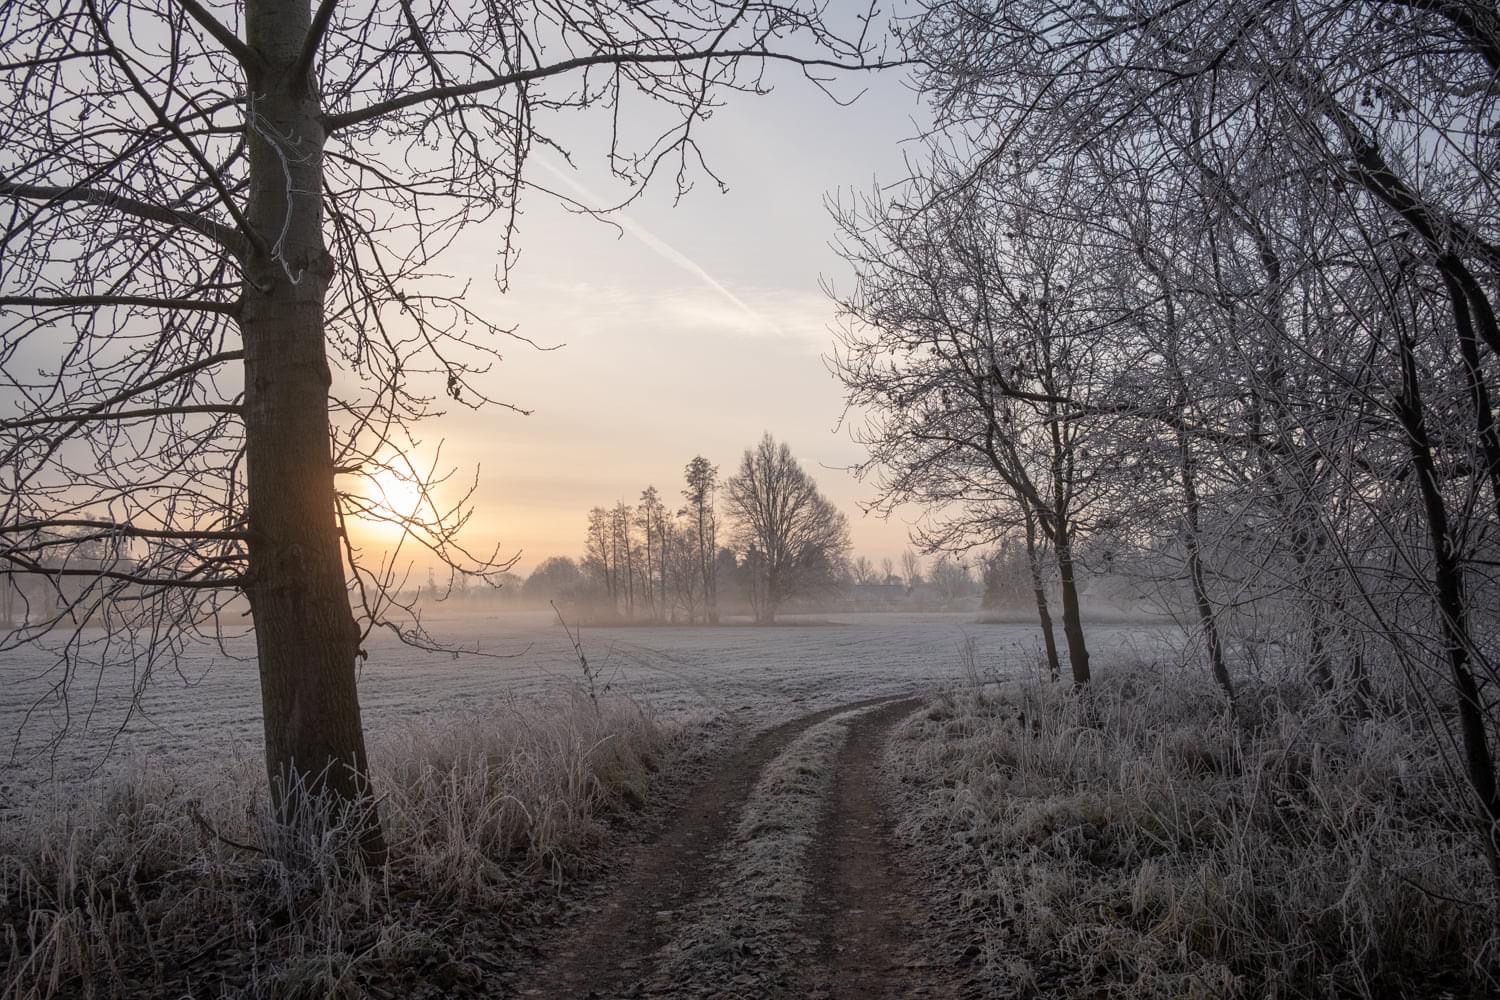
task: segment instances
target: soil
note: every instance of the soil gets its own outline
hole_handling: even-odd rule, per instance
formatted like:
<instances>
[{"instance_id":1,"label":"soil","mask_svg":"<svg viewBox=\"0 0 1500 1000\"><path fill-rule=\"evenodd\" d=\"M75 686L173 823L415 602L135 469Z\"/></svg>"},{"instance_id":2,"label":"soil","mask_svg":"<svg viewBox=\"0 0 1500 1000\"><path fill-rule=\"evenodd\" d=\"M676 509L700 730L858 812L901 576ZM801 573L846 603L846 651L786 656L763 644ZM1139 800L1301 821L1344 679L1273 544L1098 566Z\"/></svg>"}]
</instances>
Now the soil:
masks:
<instances>
[{"instance_id":1,"label":"soil","mask_svg":"<svg viewBox=\"0 0 1500 1000\"><path fill-rule=\"evenodd\" d=\"M892 728L922 704L916 698L877 698L816 712L761 732L737 750L725 753L664 825L659 836L631 850L607 894L569 926L554 928L555 950L515 982L520 996L601 1000L649 996L661 1000L707 996L728 998L781 996L816 1000L963 996L972 994L960 969L932 959L926 929L935 925L908 873L913 867L896 838L881 763ZM763 978L752 983L732 966L694 970L693 984L664 982L663 948L688 914L735 910L736 900L719 898L716 877L743 806L763 769L804 731L836 714L872 706L850 723L813 844L806 856L808 897L796 916L798 938L808 943L787 958L796 967L778 969L770 992Z\"/></svg>"}]
</instances>

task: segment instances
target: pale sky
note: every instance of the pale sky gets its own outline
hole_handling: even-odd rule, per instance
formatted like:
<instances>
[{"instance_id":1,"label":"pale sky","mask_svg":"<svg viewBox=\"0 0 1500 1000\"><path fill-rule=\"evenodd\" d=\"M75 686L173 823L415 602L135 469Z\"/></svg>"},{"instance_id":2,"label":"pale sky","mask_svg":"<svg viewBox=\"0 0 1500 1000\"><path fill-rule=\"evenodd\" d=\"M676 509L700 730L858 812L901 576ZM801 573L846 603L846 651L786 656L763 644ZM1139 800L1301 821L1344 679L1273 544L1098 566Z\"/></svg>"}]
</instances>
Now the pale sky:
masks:
<instances>
[{"instance_id":1,"label":"pale sky","mask_svg":"<svg viewBox=\"0 0 1500 1000\"><path fill-rule=\"evenodd\" d=\"M625 212L623 236L604 224L569 214L535 191L523 198L519 261L509 294L498 295L491 278L497 234L473 226L445 262L445 271L475 275L469 299L487 316L561 350L541 354L517 343L505 347L505 361L482 383L487 394L535 412L524 418L501 410L455 411L423 428L425 443L444 438L444 463L479 472L477 511L468 537L475 548L520 550L523 574L547 556L580 554L589 507L634 501L646 485L656 485L670 504L678 500L683 466L700 452L728 474L764 430L787 442L827 495L849 515L857 555L897 557L907 545L907 524L860 516L856 503L872 491L840 470L863 456L839 425L842 392L820 358L832 348L833 304L818 288L820 276L848 289L848 269L829 246L835 230L823 203L826 192L891 183L904 176L902 141L917 132L921 103L894 71L840 82L842 96L869 89L852 107L841 107L791 73L767 97L737 97L699 133L706 158L730 188L722 195L706 177L674 208L670 176ZM612 203L629 190L609 179L602 162L579 157L571 194L589 191ZM530 164L533 179L562 190L559 159Z\"/></svg>"}]
</instances>

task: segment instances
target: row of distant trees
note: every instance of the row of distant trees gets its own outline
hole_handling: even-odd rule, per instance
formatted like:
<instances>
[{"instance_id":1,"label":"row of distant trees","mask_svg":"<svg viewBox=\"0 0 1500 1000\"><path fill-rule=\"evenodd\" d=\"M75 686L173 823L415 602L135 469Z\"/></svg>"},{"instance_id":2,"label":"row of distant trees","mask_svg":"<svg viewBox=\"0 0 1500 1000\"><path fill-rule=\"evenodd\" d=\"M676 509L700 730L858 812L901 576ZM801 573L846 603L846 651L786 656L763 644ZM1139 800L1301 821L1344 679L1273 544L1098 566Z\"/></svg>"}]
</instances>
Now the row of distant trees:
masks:
<instances>
[{"instance_id":1,"label":"row of distant trees","mask_svg":"<svg viewBox=\"0 0 1500 1000\"><path fill-rule=\"evenodd\" d=\"M910 547L899 558L850 556L817 587L791 597L803 609L854 611L967 611L1024 612L1035 604L1039 587L1045 601L1055 600L1060 589L1055 567L1034 559L1023 538L1009 535L968 560L943 551L926 558ZM660 600L660 576L651 597L629 604L629 590L617 603L600 564L584 557L552 556L544 559L525 575L508 572L479 585L457 576L445 580L430 572L421 593L453 604L500 604L539 609L555 603L570 611L582 611L594 621L613 618L671 623L718 622L720 614L741 615L753 612L748 562L730 545L718 544L709 562L708 581L716 602L710 606L694 603L697 581L690 578L685 594L671 567L682 564L670 556L664 564L668 567L667 600ZM1149 565L1110 572L1110 554L1094 545L1084 559L1093 571L1079 574L1080 584L1097 603L1094 613L1155 617L1185 608L1184 595L1162 587L1163 577L1171 572L1171 557L1162 555ZM635 534L633 566L645 566L643 539ZM639 526L641 508L625 505L626 512ZM643 578L637 578L636 595L648 594ZM682 529L680 510L668 528ZM675 542L664 543L666 552L681 551ZM612 525L618 508L604 509Z\"/></svg>"},{"instance_id":2,"label":"row of distant trees","mask_svg":"<svg viewBox=\"0 0 1500 1000\"><path fill-rule=\"evenodd\" d=\"M698 455L686 464L675 510L654 484L642 490L637 503L595 507L589 511L582 559L556 555L541 561L525 579L510 573L489 581L496 586L470 586L460 575L449 585L430 578L426 590L449 599L510 599L536 606L557 602L587 619L715 624L723 613L752 613L758 622L771 622L789 600L817 606L951 608L973 600L983 588L985 607L1014 607L1031 594L1008 540L977 559L975 568L951 554L939 553L925 569L923 557L909 548L899 559L851 557L847 519L821 493L787 447L767 435L753 448L746 450L736 473L725 480L710 460Z\"/></svg>"},{"instance_id":3,"label":"row of distant trees","mask_svg":"<svg viewBox=\"0 0 1500 1000\"><path fill-rule=\"evenodd\" d=\"M621 500L612 507L597 506L589 512L582 560L556 556L541 562L519 588L519 595L528 601L563 600L590 618L675 622L718 622L726 595L735 608L747 607L758 622L770 623L789 600L829 594L841 589L850 573L848 519L823 494L786 445L766 434L754 447L746 449L735 474L721 479L717 465L697 455L684 468L679 505L670 506L657 486L646 486L633 506ZM868 559L855 561L865 579L871 576ZM515 584L515 577L496 581Z\"/></svg>"},{"instance_id":4,"label":"row of distant trees","mask_svg":"<svg viewBox=\"0 0 1500 1000\"><path fill-rule=\"evenodd\" d=\"M672 623L717 623L721 614L755 613L752 560L713 532L701 543L709 558L699 563L692 528L699 520L687 506L657 521L661 492L648 486L639 505L616 504L613 508L594 507L590 514L585 557L553 556L542 560L527 576L505 573L488 586L472 585L461 578L442 582L430 573L425 590L447 601L501 603L541 608L554 603L594 621L614 619ZM945 552L926 559L914 549L875 561L861 554L837 561L810 586L785 596L805 608L883 611L975 610L1022 611L1035 599L1036 587L1055 594L1059 586L1054 572L1033 563L1023 540L1007 536L969 562ZM719 514L709 505L702 523L718 525ZM699 458L700 468L714 468Z\"/></svg>"},{"instance_id":5,"label":"row of distant trees","mask_svg":"<svg viewBox=\"0 0 1500 1000\"><path fill-rule=\"evenodd\" d=\"M787 596L801 607L854 610L959 610L975 608L1011 609L1023 606L1032 593L1013 557L1014 546L989 552L974 566L942 553L924 573L922 557L908 550L901 564L912 567L906 576L896 572L896 560L884 557L878 565L864 556L844 560L839 570L818 581L818 586ZM489 600L542 608L550 602L585 611L596 621L600 616L672 623L717 622L721 614L754 613L750 562L728 545L719 546L710 564L709 578L717 599L711 610L693 603L694 592L681 592L677 577L669 577L666 600L628 602L628 592L618 605L609 592L601 566L588 560L556 555L543 560L525 577L506 573L495 587L456 586L452 591L434 581L427 586L451 600ZM645 594L644 582L638 578L636 594Z\"/></svg>"},{"instance_id":6,"label":"row of distant trees","mask_svg":"<svg viewBox=\"0 0 1500 1000\"><path fill-rule=\"evenodd\" d=\"M717 621L720 546L717 496L720 486L717 467L699 455L685 466L681 508L671 511L654 485L643 490L636 507L619 500L613 508L595 507L589 513L582 570L596 603L606 602L613 614L655 620Z\"/></svg>"}]
</instances>

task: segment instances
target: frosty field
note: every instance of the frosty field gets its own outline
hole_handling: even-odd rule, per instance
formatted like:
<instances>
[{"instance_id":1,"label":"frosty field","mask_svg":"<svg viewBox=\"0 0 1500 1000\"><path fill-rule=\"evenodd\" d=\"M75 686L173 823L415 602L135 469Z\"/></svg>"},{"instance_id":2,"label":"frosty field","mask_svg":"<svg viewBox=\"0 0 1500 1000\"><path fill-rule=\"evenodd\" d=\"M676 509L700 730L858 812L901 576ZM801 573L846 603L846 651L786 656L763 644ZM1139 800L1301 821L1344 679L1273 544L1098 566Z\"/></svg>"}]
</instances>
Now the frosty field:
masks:
<instances>
[{"instance_id":1,"label":"frosty field","mask_svg":"<svg viewBox=\"0 0 1500 1000\"><path fill-rule=\"evenodd\" d=\"M1032 626L975 624L973 614L848 614L771 626L587 628L582 631L583 646L600 688L641 700L663 719L686 719L730 712L769 722L869 696L925 691L952 682L961 672L960 648L970 637L984 667L1023 673L1037 668L1040 633ZM132 709L131 668L81 669L61 697L53 657L41 650L0 654L0 732L6 741L0 763L0 810L52 782L63 791L113 769L132 765L185 767L259 757L262 739L258 684L250 639L229 643L228 653L201 647L183 656L175 669L158 666ZM386 633L372 634L359 683L366 730L373 744L400 727L429 725L503 703L557 695L583 682L583 674L564 633L550 611L431 615L424 619L435 638L483 655L415 650ZM1092 654L1103 663L1122 652L1151 654L1180 634L1160 626L1095 625L1089 628Z\"/></svg>"}]
</instances>

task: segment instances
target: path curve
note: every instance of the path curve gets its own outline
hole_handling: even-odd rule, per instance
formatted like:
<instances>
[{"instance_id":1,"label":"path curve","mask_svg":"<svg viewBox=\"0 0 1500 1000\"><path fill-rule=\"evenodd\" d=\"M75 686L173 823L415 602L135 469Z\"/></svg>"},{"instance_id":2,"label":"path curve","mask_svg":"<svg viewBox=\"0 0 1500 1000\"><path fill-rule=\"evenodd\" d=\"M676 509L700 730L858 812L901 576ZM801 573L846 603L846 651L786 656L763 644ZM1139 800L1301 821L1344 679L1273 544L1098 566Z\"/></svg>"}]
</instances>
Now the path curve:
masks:
<instances>
[{"instance_id":1,"label":"path curve","mask_svg":"<svg viewBox=\"0 0 1500 1000\"><path fill-rule=\"evenodd\" d=\"M906 695L861 700L803 716L761 732L744 749L727 757L702 783L654 841L633 850L622 867L627 874L594 915L578 928L560 931L569 935L569 943L538 971L521 990L521 996L591 1000L611 1000L632 995L652 956L666 943L672 928L672 918L707 892L720 848L725 844L761 771L804 731L840 713L871 706L888 705L878 712L883 716L896 704L910 711L917 702ZM720 995L734 996L732 989Z\"/></svg>"}]
</instances>

